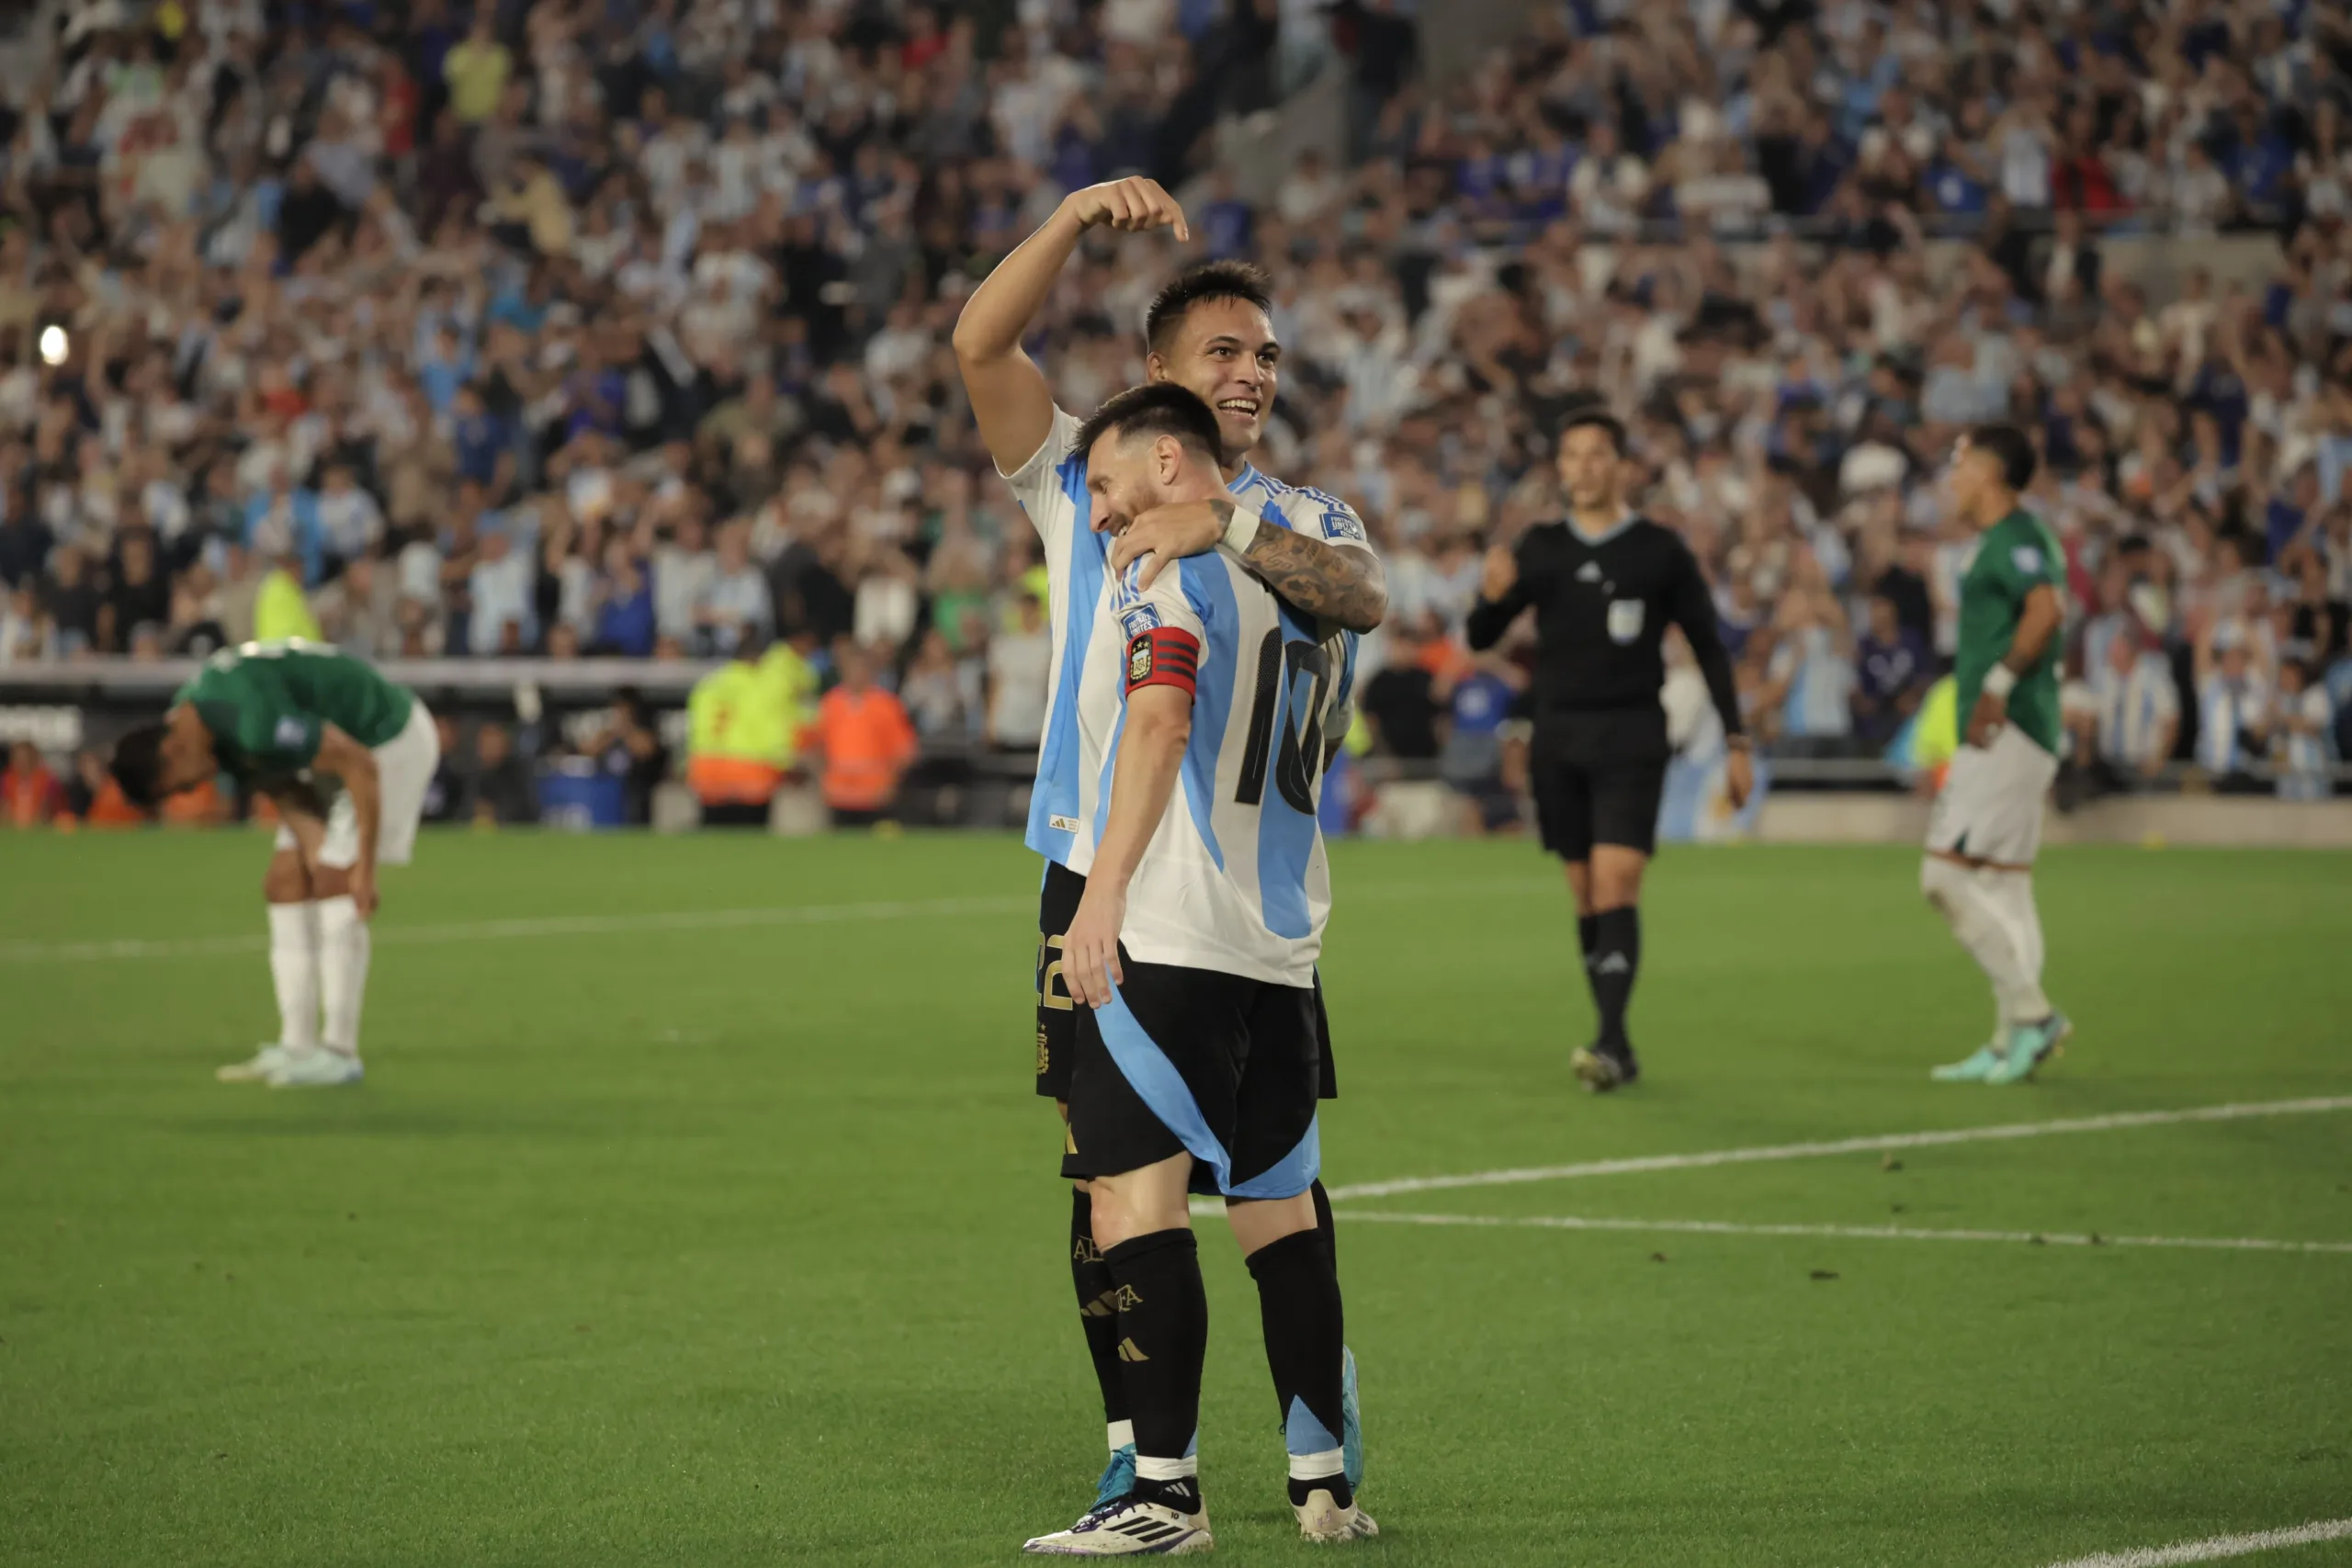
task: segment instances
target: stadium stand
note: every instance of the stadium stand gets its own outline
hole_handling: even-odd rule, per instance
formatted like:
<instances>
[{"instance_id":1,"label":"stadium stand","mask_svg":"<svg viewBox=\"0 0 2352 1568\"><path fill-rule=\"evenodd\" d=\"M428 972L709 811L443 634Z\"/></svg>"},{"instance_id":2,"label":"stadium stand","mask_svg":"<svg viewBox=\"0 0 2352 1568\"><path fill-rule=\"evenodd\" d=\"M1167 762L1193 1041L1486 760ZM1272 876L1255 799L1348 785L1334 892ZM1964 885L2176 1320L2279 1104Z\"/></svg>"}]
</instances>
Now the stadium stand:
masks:
<instances>
[{"instance_id":1,"label":"stadium stand","mask_svg":"<svg viewBox=\"0 0 2352 1568\"><path fill-rule=\"evenodd\" d=\"M1512 672L1459 649L1482 547L1556 510L1547 454L1560 419L1595 399L1633 415L1649 507L1699 549L1781 780L1882 779L1917 747L1966 556L1935 482L1951 435L1974 420L2018 421L2046 457L2033 496L2068 549L2078 728L2146 739L2144 661L2112 655L2121 637L2169 672L2175 761L2153 769L2085 757L2075 793L2177 777L2323 795L2352 712L2352 245L2343 129L2352 33L2331 7L2175 2L2063 7L1744 1L1461 6L1509 41L1466 59L1398 0L1036 0L963 6L810 0L539 0L531 4L51 1L6 47L47 62L0 118L0 685L41 669L160 660L291 627L379 660L639 660L680 698L703 662L776 637L829 671L844 640L879 654L933 757L991 756L1010 681L1035 679L1033 542L976 441L945 340L963 295L1071 186L1139 171L1185 191L1199 254L1248 255L1273 271L1288 364L1266 468L1355 501L1389 560L1393 611L1366 663L1390 671L1375 749L1428 728L1464 794L1490 799L1505 750L1486 744ZM1185 254L1160 236L1091 245L1034 346L1074 409L1139 378L1142 304ZM1338 138L1268 169L1217 159L1236 126L1266 126L1310 83L1343 92Z\"/></svg>"}]
</instances>

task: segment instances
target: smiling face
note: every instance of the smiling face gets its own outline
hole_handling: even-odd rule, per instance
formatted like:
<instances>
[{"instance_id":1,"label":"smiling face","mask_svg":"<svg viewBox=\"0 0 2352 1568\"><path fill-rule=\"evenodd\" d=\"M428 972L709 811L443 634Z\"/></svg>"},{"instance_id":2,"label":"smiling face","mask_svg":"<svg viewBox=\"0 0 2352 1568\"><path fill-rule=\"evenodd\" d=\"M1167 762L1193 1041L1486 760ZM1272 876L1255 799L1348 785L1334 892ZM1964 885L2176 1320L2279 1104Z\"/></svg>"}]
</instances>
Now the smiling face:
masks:
<instances>
[{"instance_id":1,"label":"smiling face","mask_svg":"<svg viewBox=\"0 0 2352 1568\"><path fill-rule=\"evenodd\" d=\"M1261 441L1276 396L1281 352L1266 312L1245 299L1229 298L1204 299L1192 306L1169 332L1164 346L1152 351L1148 362L1151 379L1174 381L1199 396L1216 413L1224 440L1226 459L1236 464Z\"/></svg>"},{"instance_id":2,"label":"smiling face","mask_svg":"<svg viewBox=\"0 0 2352 1568\"><path fill-rule=\"evenodd\" d=\"M1114 429L1097 438L1087 457L1088 488L1092 500L1091 526L1097 533L1121 534L1141 513L1177 499L1198 487L1196 470L1206 467L1206 457L1191 451L1172 434L1122 434Z\"/></svg>"}]
</instances>

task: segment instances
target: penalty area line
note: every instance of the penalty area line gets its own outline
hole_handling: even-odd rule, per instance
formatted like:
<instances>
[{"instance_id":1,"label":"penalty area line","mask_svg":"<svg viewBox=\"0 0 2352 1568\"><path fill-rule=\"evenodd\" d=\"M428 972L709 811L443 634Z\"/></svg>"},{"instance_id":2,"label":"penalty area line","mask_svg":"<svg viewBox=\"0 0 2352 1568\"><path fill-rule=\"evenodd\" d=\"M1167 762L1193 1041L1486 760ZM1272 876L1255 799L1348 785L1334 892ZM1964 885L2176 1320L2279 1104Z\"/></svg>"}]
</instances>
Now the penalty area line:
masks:
<instances>
[{"instance_id":1,"label":"penalty area line","mask_svg":"<svg viewBox=\"0 0 2352 1568\"><path fill-rule=\"evenodd\" d=\"M1980 1142L2016 1140L2154 1126L2352 1111L2352 1096L2333 1096L2256 1102L2237 1102L2172 1110L2113 1113L2088 1117L1853 1137L1844 1139L1589 1161L1576 1164L1359 1182L1329 1189L1333 1201L1433 1191L1751 1163L1781 1161Z\"/></svg>"},{"instance_id":2,"label":"penalty area line","mask_svg":"<svg viewBox=\"0 0 2352 1568\"><path fill-rule=\"evenodd\" d=\"M1514 1228L1860 1240L1929 1241L2203 1250L2352 1254L2352 1242L2304 1241L2253 1237L2187 1237L1897 1226L1865 1226L1577 1216L1495 1216L1346 1209L1335 1211L1335 1216L1347 1223L1365 1222L1436 1227Z\"/></svg>"},{"instance_id":3,"label":"penalty area line","mask_svg":"<svg viewBox=\"0 0 2352 1568\"><path fill-rule=\"evenodd\" d=\"M2215 1537L2158 1548L2147 1548L2081 1557L2052 1564L2049 1568L2168 1568L2172 1565L2211 1562L2352 1537L2352 1518L2343 1518L2256 1532Z\"/></svg>"}]
</instances>

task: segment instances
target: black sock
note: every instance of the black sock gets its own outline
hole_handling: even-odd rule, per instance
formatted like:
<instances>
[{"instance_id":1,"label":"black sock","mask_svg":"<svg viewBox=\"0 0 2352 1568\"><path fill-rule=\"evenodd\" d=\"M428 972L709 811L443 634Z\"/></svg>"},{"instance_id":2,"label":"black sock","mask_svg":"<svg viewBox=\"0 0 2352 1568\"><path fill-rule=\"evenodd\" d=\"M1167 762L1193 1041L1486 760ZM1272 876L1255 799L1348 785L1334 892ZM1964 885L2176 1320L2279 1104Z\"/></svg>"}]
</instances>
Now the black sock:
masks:
<instances>
[{"instance_id":1,"label":"black sock","mask_svg":"<svg viewBox=\"0 0 2352 1568\"><path fill-rule=\"evenodd\" d=\"M1640 930L1637 906L1625 906L1597 912L1592 918L1595 945L1588 965L1591 987L1600 1020L1600 1043L1623 1051L1631 1049L1625 1028L1625 1016L1637 975L1640 957Z\"/></svg>"},{"instance_id":2,"label":"black sock","mask_svg":"<svg viewBox=\"0 0 2352 1568\"><path fill-rule=\"evenodd\" d=\"M1115 1284L1120 1339L1117 1347L1137 1450L1136 1497L1191 1512L1198 1512L1200 1494L1190 1459L1196 1435L1207 1329L1207 1307L1193 1232L1181 1227L1138 1235L1104 1251Z\"/></svg>"},{"instance_id":3,"label":"black sock","mask_svg":"<svg viewBox=\"0 0 2352 1568\"><path fill-rule=\"evenodd\" d=\"M1336 1229L1331 1204L1327 1190L1318 1177L1311 1185L1310 1191L1317 1217L1317 1231L1325 1237L1327 1246L1330 1250L1336 1269Z\"/></svg>"},{"instance_id":4,"label":"black sock","mask_svg":"<svg viewBox=\"0 0 2352 1568\"><path fill-rule=\"evenodd\" d=\"M1075 1190L1070 1231L1070 1265L1082 1325L1102 1401L1106 1424L1129 1419L1123 1372L1118 1354L1119 1336L1115 1284L1110 1269L1093 1240L1090 1195Z\"/></svg>"},{"instance_id":5,"label":"black sock","mask_svg":"<svg viewBox=\"0 0 2352 1568\"><path fill-rule=\"evenodd\" d=\"M1598 994L1592 971L1592 961L1598 940L1598 916L1583 913L1577 919L1582 966L1589 989L1593 989L1598 1007Z\"/></svg>"},{"instance_id":6,"label":"black sock","mask_svg":"<svg viewBox=\"0 0 2352 1568\"><path fill-rule=\"evenodd\" d=\"M1296 1474L1301 1458L1338 1451L1342 1441L1342 1365L1344 1332L1342 1300L1332 1257L1320 1231L1307 1230L1286 1235L1250 1255L1246 1263L1259 1287L1266 1352L1284 1424L1285 1446L1292 1457L1291 1500L1302 1504L1309 1489L1329 1489L1342 1508L1353 1501L1335 1458L1329 1471L1307 1477Z\"/></svg>"}]
</instances>

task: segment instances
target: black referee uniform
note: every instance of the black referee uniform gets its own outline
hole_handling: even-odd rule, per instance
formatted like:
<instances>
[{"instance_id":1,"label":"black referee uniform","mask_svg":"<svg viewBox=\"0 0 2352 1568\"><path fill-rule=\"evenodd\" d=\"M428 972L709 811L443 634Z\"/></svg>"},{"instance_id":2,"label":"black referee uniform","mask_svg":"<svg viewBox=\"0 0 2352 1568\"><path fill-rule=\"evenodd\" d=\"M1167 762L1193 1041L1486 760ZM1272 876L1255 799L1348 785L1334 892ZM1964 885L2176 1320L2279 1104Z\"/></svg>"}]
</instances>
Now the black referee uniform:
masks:
<instances>
[{"instance_id":1,"label":"black referee uniform","mask_svg":"<svg viewBox=\"0 0 2352 1568\"><path fill-rule=\"evenodd\" d=\"M1564 521L1530 529L1516 546L1517 581L1502 602L1478 602L1467 619L1468 640L1475 650L1495 646L1523 610L1536 609L1538 639L1532 690L1531 785L1544 848L1573 865L1589 862L1596 842L1652 852L1669 748L1660 691L1665 676L1662 640L1668 623L1681 626L1728 736L1743 735L1735 679L1718 632L1716 611L1698 562L1677 533L1631 513L1607 533L1589 538ZM1623 1021L1640 953L1637 913L1628 907L1596 910L1579 920L1587 970L1602 1021L1597 1048L1616 1057L1620 1083L1635 1073Z\"/></svg>"}]
</instances>

